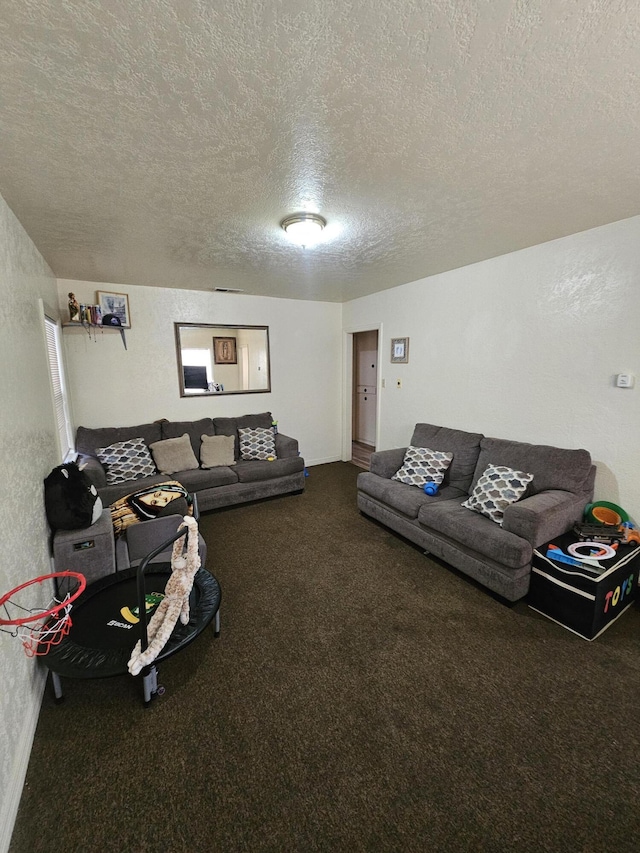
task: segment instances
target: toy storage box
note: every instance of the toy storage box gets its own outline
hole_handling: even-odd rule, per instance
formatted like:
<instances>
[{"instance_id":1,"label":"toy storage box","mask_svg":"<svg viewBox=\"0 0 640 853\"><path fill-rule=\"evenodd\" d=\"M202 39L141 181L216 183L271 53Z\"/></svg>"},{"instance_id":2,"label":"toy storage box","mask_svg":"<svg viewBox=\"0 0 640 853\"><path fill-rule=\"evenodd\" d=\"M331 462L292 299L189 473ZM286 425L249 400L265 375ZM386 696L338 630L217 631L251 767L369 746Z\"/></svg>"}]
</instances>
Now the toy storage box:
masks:
<instances>
[{"instance_id":1,"label":"toy storage box","mask_svg":"<svg viewBox=\"0 0 640 853\"><path fill-rule=\"evenodd\" d=\"M577 541L573 534L566 534L534 551L529 592L527 601L530 607L589 641L595 639L632 605L637 595L638 581L638 570L640 566L640 546L630 545L620 545L614 558L601 562L604 571L599 575L587 568L565 564L547 556L548 545L556 545L566 553L569 545Z\"/></svg>"}]
</instances>

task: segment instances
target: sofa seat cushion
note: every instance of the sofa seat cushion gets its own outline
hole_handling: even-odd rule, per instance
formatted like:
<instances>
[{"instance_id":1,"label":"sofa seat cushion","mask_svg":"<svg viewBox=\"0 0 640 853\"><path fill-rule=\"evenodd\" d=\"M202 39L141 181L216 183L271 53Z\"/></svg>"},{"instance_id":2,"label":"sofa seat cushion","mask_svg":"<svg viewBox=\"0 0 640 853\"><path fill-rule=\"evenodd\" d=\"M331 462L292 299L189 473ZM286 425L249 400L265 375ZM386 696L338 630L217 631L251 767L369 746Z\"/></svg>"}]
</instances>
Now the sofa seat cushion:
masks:
<instances>
[{"instance_id":1,"label":"sofa seat cushion","mask_svg":"<svg viewBox=\"0 0 640 853\"><path fill-rule=\"evenodd\" d=\"M254 482L278 478L304 471L304 460L300 457L289 457L291 458L277 459L270 461L238 461L233 469L236 471L239 482Z\"/></svg>"},{"instance_id":2,"label":"sofa seat cushion","mask_svg":"<svg viewBox=\"0 0 640 853\"><path fill-rule=\"evenodd\" d=\"M581 449L573 450L544 445L538 445L495 438L483 438L473 482L474 486L489 464L506 466L533 474L533 480L526 494L536 494L549 490L562 490L578 493L587 488L591 467L591 457L588 451Z\"/></svg>"},{"instance_id":3,"label":"sofa seat cushion","mask_svg":"<svg viewBox=\"0 0 640 853\"><path fill-rule=\"evenodd\" d=\"M238 479L235 473L235 469L225 466L219 466L209 469L199 469L176 472L173 476L191 493L210 488L227 485L236 484Z\"/></svg>"},{"instance_id":4,"label":"sofa seat cushion","mask_svg":"<svg viewBox=\"0 0 640 853\"><path fill-rule=\"evenodd\" d=\"M464 493L468 493L476 468L482 435L425 423L416 423L410 444L414 446L428 447L434 450L453 453L453 459L444 477L444 484L453 486Z\"/></svg>"},{"instance_id":5,"label":"sofa seat cushion","mask_svg":"<svg viewBox=\"0 0 640 853\"><path fill-rule=\"evenodd\" d=\"M426 504L421 507L418 516L420 525L452 540L508 568L519 569L531 562L533 549L530 543L516 535L505 530L488 518L463 507L460 500Z\"/></svg>"},{"instance_id":6,"label":"sofa seat cushion","mask_svg":"<svg viewBox=\"0 0 640 853\"><path fill-rule=\"evenodd\" d=\"M213 436L215 432L212 418L203 418L193 421L161 421L162 440L180 437L186 433L189 437L193 451L198 460L200 456L201 437L203 434Z\"/></svg>"},{"instance_id":7,"label":"sofa seat cushion","mask_svg":"<svg viewBox=\"0 0 640 853\"><path fill-rule=\"evenodd\" d=\"M446 501L462 496L461 491L451 486L445 486L438 491L437 495L433 496L426 495L423 489L379 476L370 472L363 472L358 475L357 485L358 489L381 503L411 519L416 519L422 506L429 503Z\"/></svg>"}]
</instances>

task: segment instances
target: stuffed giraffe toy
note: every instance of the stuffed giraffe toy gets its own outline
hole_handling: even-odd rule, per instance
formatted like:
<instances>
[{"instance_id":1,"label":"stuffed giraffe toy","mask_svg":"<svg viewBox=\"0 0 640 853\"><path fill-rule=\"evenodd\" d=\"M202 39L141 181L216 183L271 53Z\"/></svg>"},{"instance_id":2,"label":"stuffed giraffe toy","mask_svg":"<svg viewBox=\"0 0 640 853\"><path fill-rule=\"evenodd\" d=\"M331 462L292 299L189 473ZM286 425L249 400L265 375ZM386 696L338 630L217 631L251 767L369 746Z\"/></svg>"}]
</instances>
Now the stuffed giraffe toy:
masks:
<instances>
[{"instance_id":1,"label":"stuffed giraffe toy","mask_svg":"<svg viewBox=\"0 0 640 853\"><path fill-rule=\"evenodd\" d=\"M179 618L182 624L186 625L189 620L189 597L195 576L201 564L198 548L198 526L196 520L189 516L185 516L180 528L186 527L186 551L184 547L184 536L174 542L171 560L172 573L165 587L164 597L149 622L147 632L149 644L146 650L142 653L140 639L133 650L128 665L129 672L135 676L147 665L154 661L166 644Z\"/></svg>"}]
</instances>

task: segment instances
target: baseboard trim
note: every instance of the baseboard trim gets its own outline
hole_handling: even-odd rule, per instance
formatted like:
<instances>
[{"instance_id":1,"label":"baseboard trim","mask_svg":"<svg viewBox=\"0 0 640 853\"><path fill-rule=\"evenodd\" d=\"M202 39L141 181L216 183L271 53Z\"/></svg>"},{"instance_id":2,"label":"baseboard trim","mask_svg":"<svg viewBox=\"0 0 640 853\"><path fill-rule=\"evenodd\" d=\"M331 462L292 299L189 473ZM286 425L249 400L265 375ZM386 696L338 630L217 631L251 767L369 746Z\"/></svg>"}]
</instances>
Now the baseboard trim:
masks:
<instances>
[{"instance_id":1,"label":"baseboard trim","mask_svg":"<svg viewBox=\"0 0 640 853\"><path fill-rule=\"evenodd\" d=\"M310 460L305 459L305 467L312 467L316 465L326 464L336 462L343 461L339 455L334 457L330 457L318 459Z\"/></svg>"},{"instance_id":2,"label":"baseboard trim","mask_svg":"<svg viewBox=\"0 0 640 853\"><path fill-rule=\"evenodd\" d=\"M0 816L0 853L6 853L9 849L22 794L34 738L37 726L48 670L43 668L40 678L39 688L35 692L34 701L23 717L24 724L14 758L12 770L3 799L2 810Z\"/></svg>"}]
</instances>

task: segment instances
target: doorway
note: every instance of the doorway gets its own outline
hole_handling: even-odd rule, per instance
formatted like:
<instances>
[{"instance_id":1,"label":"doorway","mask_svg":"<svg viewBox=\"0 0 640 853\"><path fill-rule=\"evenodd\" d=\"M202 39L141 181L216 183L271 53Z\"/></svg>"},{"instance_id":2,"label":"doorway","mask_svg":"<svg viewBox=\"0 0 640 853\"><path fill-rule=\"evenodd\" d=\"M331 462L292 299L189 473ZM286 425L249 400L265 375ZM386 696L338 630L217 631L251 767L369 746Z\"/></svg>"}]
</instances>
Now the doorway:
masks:
<instances>
[{"instance_id":1,"label":"doorway","mask_svg":"<svg viewBox=\"0 0 640 853\"><path fill-rule=\"evenodd\" d=\"M375 450L377 423L378 348L378 329L353 333L352 429L351 461L358 466L368 470L371 453Z\"/></svg>"}]
</instances>

